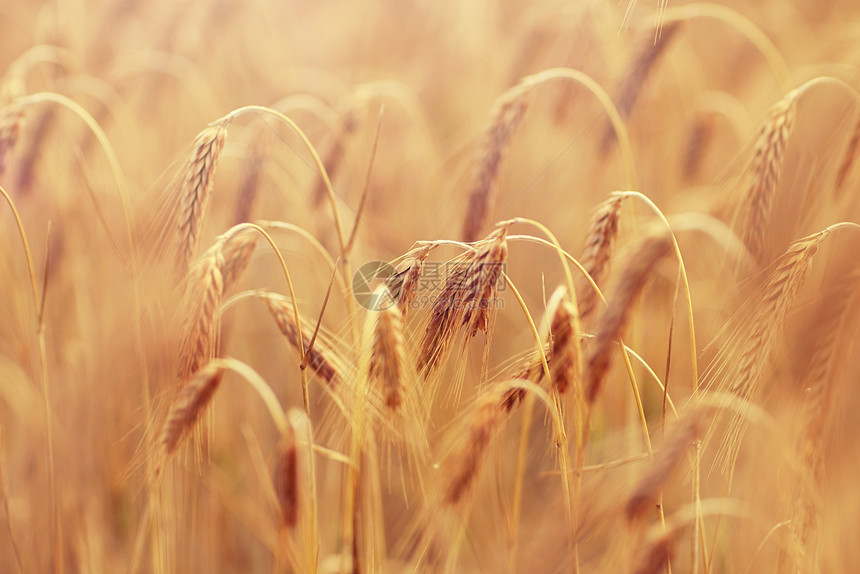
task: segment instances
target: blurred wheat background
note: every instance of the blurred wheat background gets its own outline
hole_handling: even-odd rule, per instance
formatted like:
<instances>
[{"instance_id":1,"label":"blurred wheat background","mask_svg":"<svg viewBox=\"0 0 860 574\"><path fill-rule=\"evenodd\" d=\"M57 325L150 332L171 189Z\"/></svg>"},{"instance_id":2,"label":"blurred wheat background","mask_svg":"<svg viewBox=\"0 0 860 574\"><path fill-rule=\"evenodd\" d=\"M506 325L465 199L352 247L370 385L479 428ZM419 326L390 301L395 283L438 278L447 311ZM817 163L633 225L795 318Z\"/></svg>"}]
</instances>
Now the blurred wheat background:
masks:
<instances>
[{"instance_id":1,"label":"blurred wheat background","mask_svg":"<svg viewBox=\"0 0 860 574\"><path fill-rule=\"evenodd\" d=\"M860 136L860 8L854 0L671 1L536 1L12 0L0 7L0 572L638 572L850 572L860 570L860 443L857 347L860 292L860 170L853 166ZM373 261L389 262L395 273L378 277L356 298L354 275ZM381 308L366 308L368 292L380 285Z\"/></svg>"}]
</instances>

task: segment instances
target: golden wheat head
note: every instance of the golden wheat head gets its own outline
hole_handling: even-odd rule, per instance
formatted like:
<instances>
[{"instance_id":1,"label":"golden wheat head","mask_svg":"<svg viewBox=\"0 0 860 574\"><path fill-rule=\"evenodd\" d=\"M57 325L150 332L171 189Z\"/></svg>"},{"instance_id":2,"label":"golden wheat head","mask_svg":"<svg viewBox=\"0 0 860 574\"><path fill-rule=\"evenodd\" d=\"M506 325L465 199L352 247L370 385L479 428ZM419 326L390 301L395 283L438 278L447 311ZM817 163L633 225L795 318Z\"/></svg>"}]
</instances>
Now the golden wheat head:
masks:
<instances>
[{"instance_id":1,"label":"golden wheat head","mask_svg":"<svg viewBox=\"0 0 860 574\"><path fill-rule=\"evenodd\" d=\"M214 176L226 139L228 122L222 120L201 131L196 138L191 156L185 168L185 177L180 193L177 215L176 234L177 240L176 263L178 277L184 276L190 262L194 257L200 240L203 224L214 183Z\"/></svg>"}]
</instances>

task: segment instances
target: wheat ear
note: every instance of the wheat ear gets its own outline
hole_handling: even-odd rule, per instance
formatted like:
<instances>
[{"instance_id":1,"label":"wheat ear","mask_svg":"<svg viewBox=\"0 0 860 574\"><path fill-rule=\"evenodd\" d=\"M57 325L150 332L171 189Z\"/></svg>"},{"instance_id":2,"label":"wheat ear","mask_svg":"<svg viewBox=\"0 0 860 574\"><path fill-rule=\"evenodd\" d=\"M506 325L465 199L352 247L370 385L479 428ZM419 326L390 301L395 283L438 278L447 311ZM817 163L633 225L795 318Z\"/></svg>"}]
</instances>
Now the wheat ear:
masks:
<instances>
[{"instance_id":1,"label":"wheat ear","mask_svg":"<svg viewBox=\"0 0 860 574\"><path fill-rule=\"evenodd\" d=\"M628 520L641 518L656 507L661 491L671 476L680 465L688 448L698 438L700 427L699 414L694 412L675 426L670 433L661 449L657 451L647 470L637 483L633 493L628 500L625 510Z\"/></svg>"},{"instance_id":2,"label":"wheat ear","mask_svg":"<svg viewBox=\"0 0 860 574\"><path fill-rule=\"evenodd\" d=\"M812 262L821 242L831 232L829 228L794 242L774 263L760 297L748 320L741 324L736 335L737 351L720 358L721 367L717 372L723 376L721 388L727 390L748 402L754 401L758 394L764 370L770 364L778 335L781 331L788 311L791 307L811 268ZM722 441L721 452L724 472L731 474L746 424L744 417L737 413Z\"/></svg>"},{"instance_id":3,"label":"wheat ear","mask_svg":"<svg viewBox=\"0 0 860 574\"><path fill-rule=\"evenodd\" d=\"M526 92L516 90L512 93L506 93L496 103L493 109L491 122L483 137L483 141L476 164L476 172L468 200L468 205L462 233L464 241L476 241L488 226L491 220L498 190L498 177L501 164L509 148L514 132L521 122L527 108Z\"/></svg>"},{"instance_id":4,"label":"wheat ear","mask_svg":"<svg viewBox=\"0 0 860 574\"><path fill-rule=\"evenodd\" d=\"M295 430L290 426L285 430L280 438L277 450L277 462L273 477L275 491L280 508L281 526L290 529L294 528L298 521L300 499L298 469L298 456Z\"/></svg>"},{"instance_id":5,"label":"wheat ear","mask_svg":"<svg viewBox=\"0 0 860 574\"><path fill-rule=\"evenodd\" d=\"M681 22L671 22L663 30L659 39L655 42L653 37L649 36L642 44L636 55L627 68L614 98L620 116L626 120L634 109L645 83L681 26ZM602 154L607 153L614 138L614 132L609 126L605 131L601 142L600 149Z\"/></svg>"},{"instance_id":6,"label":"wheat ear","mask_svg":"<svg viewBox=\"0 0 860 574\"><path fill-rule=\"evenodd\" d=\"M182 329L179 352L178 379L182 382L199 370L209 359L214 349L217 337L216 314L222 300L224 289L222 270L223 265L222 242L218 241L202 256L198 259L189 271L185 281L184 301L183 306L185 320Z\"/></svg>"},{"instance_id":7,"label":"wheat ear","mask_svg":"<svg viewBox=\"0 0 860 574\"><path fill-rule=\"evenodd\" d=\"M285 298L269 293L262 293L257 296L263 301L281 332L290 344L295 348L299 347L298 333L293 316L292 306ZM327 357L324 352L319 349L319 342L317 341L308 358L308 365L316 375L320 377L330 384L336 383L339 378L338 371ZM310 346L307 336L303 333L303 339L301 348L307 352Z\"/></svg>"},{"instance_id":8,"label":"wheat ear","mask_svg":"<svg viewBox=\"0 0 860 574\"><path fill-rule=\"evenodd\" d=\"M769 225L777 185L784 161L785 151L795 122L797 99L800 92L792 91L769 110L767 119L759 130L749 171L749 182L746 188L742 208L744 216L741 233L742 239L752 255L759 263L763 263L767 230Z\"/></svg>"},{"instance_id":9,"label":"wheat ear","mask_svg":"<svg viewBox=\"0 0 860 574\"><path fill-rule=\"evenodd\" d=\"M374 329L372 353L369 366L369 375L371 380L380 383L384 402L387 407L393 410L397 410L403 401L403 380L406 363L403 328L404 318L397 305L393 305L378 314L377 321Z\"/></svg>"},{"instance_id":10,"label":"wheat ear","mask_svg":"<svg viewBox=\"0 0 860 574\"><path fill-rule=\"evenodd\" d=\"M262 139L256 139L250 145L250 150L243 163L238 196L236 202L234 224L250 222L253 209L258 197L261 178L266 157L266 150Z\"/></svg>"},{"instance_id":11,"label":"wheat ear","mask_svg":"<svg viewBox=\"0 0 860 574\"><path fill-rule=\"evenodd\" d=\"M550 384L558 393L565 394L581 375L581 361L579 339L576 317L576 309L570 301L561 298L551 320L551 348L550 355L553 359L549 364L551 380Z\"/></svg>"},{"instance_id":12,"label":"wheat ear","mask_svg":"<svg viewBox=\"0 0 860 574\"><path fill-rule=\"evenodd\" d=\"M609 268L611 261L613 246L617 237L621 206L623 198L613 197L601 203L591 220L586 236L581 262L583 267L598 286L602 285ZM590 284L583 280L578 283L577 298L581 319L585 319L593 312L597 305L597 294Z\"/></svg>"},{"instance_id":13,"label":"wheat ear","mask_svg":"<svg viewBox=\"0 0 860 574\"><path fill-rule=\"evenodd\" d=\"M462 446L456 453L452 464L453 468L446 483L444 499L447 504L456 504L469 490L477 476L491 440L504 420L507 411L505 398L509 397L507 387L503 385L496 385L480 396L471 415L470 425L465 441Z\"/></svg>"},{"instance_id":14,"label":"wheat ear","mask_svg":"<svg viewBox=\"0 0 860 574\"><path fill-rule=\"evenodd\" d=\"M17 141L24 122L25 115L23 106L13 104L3 107L0 111L0 175L2 175L6 167L14 147Z\"/></svg>"},{"instance_id":15,"label":"wheat ear","mask_svg":"<svg viewBox=\"0 0 860 574\"><path fill-rule=\"evenodd\" d=\"M223 291L227 291L235 283L248 267L256 247L258 234L255 229L245 229L233 234L229 232L221 248L223 261L222 265Z\"/></svg>"},{"instance_id":16,"label":"wheat ear","mask_svg":"<svg viewBox=\"0 0 860 574\"><path fill-rule=\"evenodd\" d=\"M837 174L834 186L836 192L841 191L850 173L857 156L858 150L860 147L860 116L856 121L849 141L841 161Z\"/></svg>"},{"instance_id":17,"label":"wheat ear","mask_svg":"<svg viewBox=\"0 0 860 574\"><path fill-rule=\"evenodd\" d=\"M622 335L628 321L636 300L641 293L647 280L660 260L672 251L672 243L670 237L665 235L653 235L643 239L622 274L607 308L601 317L594 343L594 348L587 363L587 369L585 395L588 403L593 404L609 369L611 355L615 343Z\"/></svg>"},{"instance_id":18,"label":"wheat ear","mask_svg":"<svg viewBox=\"0 0 860 574\"><path fill-rule=\"evenodd\" d=\"M332 140L329 144L322 161L330 178L334 178L339 170L344 158L346 145L346 140L355 132L357 121L354 111L348 111L343 116L334 134L332 134ZM318 177L312 193L312 206L318 209L328 197L328 192L325 181L322 177Z\"/></svg>"},{"instance_id":19,"label":"wheat ear","mask_svg":"<svg viewBox=\"0 0 860 574\"><path fill-rule=\"evenodd\" d=\"M818 548L821 492L825 486L824 465L824 454L826 450L829 426L833 421L834 399L839 376L836 367L837 352L845 340L846 328L851 319L851 311L857 301L858 276L844 283L832 299L822 301L815 316L818 324L812 354L806 373L803 401L801 406L799 432L797 438L796 451L799 461L799 478L792 502L794 507L791 526L797 546L795 556L798 571L803 571L805 564L808 571L820 571Z\"/></svg>"},{"instance_id":20,"label":"wheat ear","mask_svg":"<svg viewBox=\"0 0 860 574\"><path fill-rule=\"evenodd\" d=\"M444 288L434 304L422 341L417 367L428 372L437 366L461 327L465 326L470 336L474 336L479 330L488 333L491 313L495 307L495 296L502 269L507 259L507 248L506 235L509 222L503 222L485 239L478 243L473 251L469 251L454 263L452 272L448 275Z\"/></svg>"},{"instance_id":21,"label":"wheat ear","mask_svg":"<svg viewBox=\"0 0 860 574\"><path fill-rule=\"evenodd\" d=\"M201 415L211 400L220 383L224 368L216 365L208 365L198 370L179 391L177 396L171 404L161 435L161 442L165 448L167 455L173 454L195 427Z\"/></svg>"},{"instance_id":22,"label":"wheat ear","mask_svg":"<svg viewBox=\"0 0 860 574\"><path fill-rule=\"evenodd\" d=\"M393 274L386 280L385 285L396 302L399 309L405 319L416 296L424 263L430 252L436 245L431 244L410 251L396 268Z\"/></svg>"},{"instance_id":23,"label":"wheat ear","mask_svg":"<svg viewBox=\"0 0 860 574\"><path fill-rule=\"evenodd\" d=\"M186 165L185 177L180 194L180 200L176 228L177 237L176 266L178 277L183 277L196 252L200 239L202 228L214 182L214 174L226 140L229 120L220 120L201 131L196 137L192 154Z\"/></svg>"}]
</instances>

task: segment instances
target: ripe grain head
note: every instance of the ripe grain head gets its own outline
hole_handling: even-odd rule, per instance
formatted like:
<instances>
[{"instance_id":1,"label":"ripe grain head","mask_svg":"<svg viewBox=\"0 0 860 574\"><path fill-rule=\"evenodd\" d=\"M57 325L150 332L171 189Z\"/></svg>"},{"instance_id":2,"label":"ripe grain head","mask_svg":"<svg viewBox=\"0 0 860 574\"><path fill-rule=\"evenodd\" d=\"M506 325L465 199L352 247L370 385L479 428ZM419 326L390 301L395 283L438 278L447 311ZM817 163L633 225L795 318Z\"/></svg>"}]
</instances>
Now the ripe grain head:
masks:
<instances>
[{"instance_id":1,"label":"ripe grain head","mask_svg":"<svg viewBox=\"0 0 860 574\"><path fill-rule=\"evenodd\" d=\"M748 179L742 206L743 218L741 236L745 244L753 256L760 264L764 263L767 234L777 185L784 161L786 148L794 126L795 121L798 92L793 91L769 109L767 120L759 129L753 152L753 157L749 168Z\"/></svg>"},{"instance_id":2,"label":"ripe grain head","mask_svg":"<svg viewBox=\"0 0 860 574\"><path fill-rule=\"evenodd\" d=\"M176 267L179 277L183 276L195 254L200 240L203 224L214 183L214 176L226 139L229 121L221 120L209 126L199 133L195 140L192 153L185 167L185 177L180 193L178 210L176 216Z\"/></svg>"},{"instance_id":3,"label":"ripe grain head","mask_svg":"<svg viewBox=\"0 0 860 574\"><path fill-rule=\"evenodd\" d=\"M406 356L404 344L403 323L403 317L398 306L394 305L378 313L373 336L373 347L369 367L369 375L371 380L376 382L380 385L385 405L392 410L397 410L403 402L404 380L406 365Z\"/></svg>"},{"instance_id":4,"label":"ripe grain head","mask_svg":"<svg viewBox=\"0 0 860 574\"><path fill-rule=\"evenodd\" d=\"M218 241L202 256L192 266L185 279L185 288L182 308L184 319L180 343L178 365L178 376L180 383L191 376L207 362L214 352L217 339L217 326L216 315L222 300L224 290L222 242Z\"/></svg>"},{"instance_id":5,"label":"ripe grain head","mask_svg":"<svg viewBox=\"0 0 860 574\"><path fill-rule=\"evenodd\" d=\"M470 337L481 331L488 335L492 314L496 305L495 298L503 267L507 259L507 247L506 236L509 223L501 223L486 239L477 243L474 250L466 253L452 265L441 293L435 301L423 338L418 360L418 368L429 371L438 366L461 327L465 327Z\"/></svg>"},{"instance_id":6,"label":"ripe grain head","mask_svg":"<svg viewBox=\"0 0 860 574\"><path fill-rule=\"evenodd\" d=\"M173 454L186 438L191 434L203 412L210 402L220 383L224 368L217 365L207 365L196 372L178 392L177 396L170 405L169 411L161 433L161 442L164 446L167 455Z\"/></svg>"},{"instance_id":7,"label":"ripe grain head","mask_svg":"<svg viewBox=\"0 0 860 574\"><path fill-rule=\"evenodd\" d=\"M280 296L270 293L261 293L257 295L266 306L281 332L293 348L299 348L298 330L295 324L292 306L289 301ZM331 385L336 384L340 377L338 371L324 351L320 349L321 344L319 339L311 351L308 365L315 374ZM310 342L305 329L302 331L302 349L307 352Z\"/></svg>"},{"instance_id":8,"label":"ripe grain head","mask_svg":"<svg viewBox=\"0 0 860 574\"><path fill-rule=\"evenodd\" d=\"M467 209L462 234L465 241L476 241L488 227L492 217L498 191L498 179L500 167L509 148L514 133L521 122L528 105L527 94L516 90L502 96L495 104L490 125L484 135L482 145L476 163L476 173L469 196Z\"/></svg>"},{"instance_id":9,"label":"ripe grain head","mask_svg":"<svg viewBox=\"0 0 860 574\"><path fill-rule=\"evenodd\" d=\"M453 456L452 469L446 480L444 491L444 500L446 504L457 504L471 488L479 472L490 443L504 420L513 396L506 385L498 384L485 391L478 399L470 414L468 431L462 445Z\"/></svg>"},{"instance_id":10,"label":"ripe grain head","mask_svg":"<svg viewBox=\"0 0 860 574\"><path fill-rule=\"evenodd\" d=\"M615 344L622 335L636 301L660 260L672 251L672 243L668 234L647 236L641 242L629 260L609 301L609 305L601 317L598 326L593 350L588 360L585 390L586 400L590 403L594 402L610 367L610 360Z\"/></svg>"},{"instance_id":11,"label":"ripe grain head","mask_svg":"<svg viewBox=\"0 0 860 574\"><path fill-rule=\"evenodd\" d=\"M614 197L603 202L592 217L586 236L584 249L580 262L598 286L602 285L610 266L613 248L617 236L622 198ZM587 318L597 306L598 296L591 286L584 279L578 283L577 299L581 319Z\"/></svg>"}]
</instances>

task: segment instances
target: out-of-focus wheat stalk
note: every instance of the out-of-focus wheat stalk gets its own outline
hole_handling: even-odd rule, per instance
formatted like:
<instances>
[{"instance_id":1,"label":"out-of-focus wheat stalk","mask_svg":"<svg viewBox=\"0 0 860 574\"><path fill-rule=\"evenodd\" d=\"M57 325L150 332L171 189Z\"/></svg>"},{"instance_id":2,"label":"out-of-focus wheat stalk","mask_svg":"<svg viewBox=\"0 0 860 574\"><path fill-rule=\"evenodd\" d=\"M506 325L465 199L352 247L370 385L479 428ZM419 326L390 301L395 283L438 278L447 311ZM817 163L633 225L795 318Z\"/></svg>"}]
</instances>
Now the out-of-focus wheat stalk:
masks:
<instances>
[{"instance_id":1,"label":"out-of-focus wheat stalk","mask_svg":"<svg viewBox=\"0 0 860 574\"><path fill-rule=\"evenodd\" d=\"M585 398L591 404L595 401L609 369L611 355L629 320L634 304L659 261L673 250L669 235L653 235L643 239L638 247L627 263L606 309L600 319L592 351L587 362L587 369L585 389Z\"/></svg>"},{"instance_id":2,"label":"out-of-focus wheat stalk","mask_svg":"<svg viewBox=\"0 0 860 574\"><path fill-rule=\"evenodd\" d=\"M224 369L220 366L210 365L200 369L185 383L172 403L161 433L161 441L168 455L173 454L182 443L186 437L192 433L203 412L211 401L220 384Z\"/></svg>"},{"instance_id":3,"label":"out-of-focus wheat stalk","mask_svg":"<svg viewBox=\"0 0 860 574\"><path fill-rule=\"evenodd\" d=\"M487 228L491 220L498 192L498 180L501 164L510 146L513 135L523 118L528 106L526 94L517 92L505 94L496 102L489 127L485 133L484 138L477 162L475 181L469 195L465 221L462 234L464 241L476 241Z\"/></svg>"},{"instance_id":4,"label":"out-of-focus wheat stalk","mask_svg":"<svg viewBox=\"0 0 860 574\"><path fill-rule=\"evenodd\" d=\"M622 118L627 119L638 101L644 84L682 26L681 21L672 21L662 28L662 33L655 41L654 37L649 35L643 42L636 54L629 64L623 76L614 98ZM606 128L601 143L601 151L605 154L608 150L613 138L612 128Z\"/></svg>"},{"instance_id":5,"label":"out-of-focus wheat stalk","mask_svg":"<svg viewBox=\"0 0 860 574\"><path fill-rule=\"evenodd\" d=\"M299 340L298 333L293 316L292 304L282 297L268 293L257 294L266 306L281 332L293 348L299 348ZM333 384L339 380L338 370L324 352L319 349L319 344L309 351L308 365L314 373L328 383ZM310 341L304 333L302 334L303 342L301 348L307 352Z\"/></svg>"},{"instance_id":6,"label":"out-of-focus wheat stalk","mask_svg":"<svg viewBox=\"0 0 860 574\"><path fill-rule=\"evenodd\" d=\"M748 174L749 179L742 205L743 221L741 229L741 237L753 256L760 264L764 263L767 233L775 195L788 143L795 121L798 92L793 90L769 110L767 119L759 129Z\"/></svg>"},{"instance_id":7,"label":"out-of-focus wheat stalk","mask_svg":"<svg viewBox=\"0 0 860 574\"><path fill-rule=\"evenodd\" d=\"M760 392L763 374L769 365L786 317L811 268L814 257L821 243L831 232L831 227L794 242L772 265L760 294L753 302L748 316L743 316L727 348L727 354L719 358L709 370L708 378L717 378L720 388L727 390L748 402L753 402ZM725 473L732 474L746 423L746 419L739 415L733 417L731 424L721 443L722 468Z\"/></svg>"}]
</instances>

